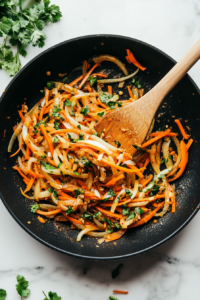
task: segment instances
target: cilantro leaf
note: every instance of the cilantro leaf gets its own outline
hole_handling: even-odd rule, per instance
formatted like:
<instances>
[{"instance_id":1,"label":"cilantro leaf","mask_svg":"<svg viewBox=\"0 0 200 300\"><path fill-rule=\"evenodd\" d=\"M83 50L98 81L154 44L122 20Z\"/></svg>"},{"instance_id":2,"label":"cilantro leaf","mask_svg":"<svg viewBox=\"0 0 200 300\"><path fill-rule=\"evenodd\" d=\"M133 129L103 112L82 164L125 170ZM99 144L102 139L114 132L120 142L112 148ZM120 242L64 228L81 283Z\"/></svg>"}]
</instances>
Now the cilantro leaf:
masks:
<instances>
[{"instance_id":1,"label":"cilantro leaf","mask_svg":"<svg viewBox=\"0 0 200 300\"><path fill-rule=\"evenodd\" d=\"M96 115L99 115L101 117L103 117L104 113L105 112L101 112Z\"/></svg>"},{"instance_id":2,"label":"cilantro leaf","mask_svg":"<svg viewBox=\"0 0 200 300\"><path fill-rule=\"evenodd\" d=\"M117 228L120 229L121 229L121 225L117 223L114 223Z\"/></svg>"},{"instance_id":3,"label":"cilantro leaf","mask_svg":"<svg viewBox=\"0 0 200 300\"><path fill-rule=\"evenodd\" d=\"M6 298L7 294L7 293L4 289L0 289L0 300L4 300Z\"/></svg>"},{"instance_id":4,"label":"cilantro leaf","mask_svg":"<svg viewBox=\"0 0 200 300\"><path fill-rule=\"evenodd\" d=\"M41 161L41 163L45 168L45 169L50 170L53 169L51 170L55 169L55 167L46 163L43 161Z\"/></svg>"},{"instance_id":5,"label":"cilantro leaf","mask_svg":"<svg viewBox=\"0 0 200 300\"><path fill-rule=\"evenodd\" d=\"M93 218L97 219L101 216L101 212L97 211L99 212L96 212L93 216Z\"/></svg>"},{"instance_id":6,"label":"cilantro leaf","mask_svg":"<svg viewBox=\"0 0 200 300\"><path fill-rule=\"evenodd\" d=\"M45 299L43 300L62 300L62 298L61 297L56 294L58 293L50 292L48 294L48 298L44 292L43 293L45 297Z\"/></svg>"},{"instance_id":7,"label":"cilantro leaf","mask_svg":"<svg viewBox=\"0 0 200 300\"><path fill-rule=\"evenodd\" d=\"M111 189L107 192L107 195L111 195L109 196L113 197L117 194Z\"/></svg>"},{"instance_id":8,"label":"cilantro leaf","mask_svg":"<svg viewBox=\"0 0 200 300\"><path fill-rule=\"evenodd\" d=\"M94 84L97 80L97 79L91 76L89 76L87 80L89 82L90 86L93 86Z\"/></svg>"},{"instance_id":9,"label":"cilantro leaf","mask_svg":"<svg viewBox=\"0 0 200 300\"><path fill-rule=\"evenodd\" d=\"M67 81L68 77L64 77L62 80L63 84L64 83Z\"/></svg>"},{"instance_id":10,"label":"cilantro leaf","mask_svg":"<svg viewBox=\"0 0 200 300\"><path fill-rule=\"evenodd\" d=\"M138 214L143 214L144 212L144 210L142 208L138 207L136 207L135 210Z\"/></svg>"},{"instance_id":11,"label":"cilantro leaf","mask_svg":"<svg viewBox=\"0 0 200 300\"><path fill-rule=\"evenodd\" d=\"M47 82L47 87L50 91L51 90L55 87L55 83L51 82Z\"/></svg>"},{"instance_id":12,"label":"cilantro leaf","mask_svg":"<svg viewBox=\"0 0 200 300\"><path fill-rule=\"evenodd\" d=\"M74 189L75 195L77 198L80 194L84 194L85 192L85 190L83 189L79 190L81 189L76 189L75 191Z\"/></svg>"},{"instance_id":13,"label":"cilantro leaf","mask_svg":"<svg viewBox=\"0 0 200 300\"><path fill-rule=\"evenodd\" d=\"M66 215L68 215L72 213L73 211L72 207L70 206L68 206L68 210L66 210Z\"/></svg>"},{"instance_id":14,"label":"cilantro leaf","mask_svg":"<svg viewBox=\"0 0 200 300\"><path fill-rule=\"evenodd\" d=\"M138 150L139 152L140 148L140 147L134 144L132 146Z\"/></svg>"},{"instance_id":15,"label":"cilantro leaf","mask_svg":"<svg viewBox=\"0 0 200 300\"><path fill-rule=\"evenodd\" d=\"M53 142L54 143L58 143L59 141L58 137L54 137Z\"/></svg>"},{"instance_id":16,"label":"cilantro leaf","mask_svg":"<svg viewBox=\"0 0 200 300\"><path fill-rule=\"evenodd\" d=\"M131 191L129 189L125 189L126 194L131 197L132 195Z\"/></svg>"},{"instance_id":17,"label":"cilantro leaf","mask_svg":"<svg viewBox=\"0 0 200 300\"><path fill-rule=\"evenodd\" d=\"M30 289L28 289L29 282L27 281L26 280L23 276L19 275L17 275L17 278L16 276L18 284L16 285L16 289L18 293L21 297L27 297L30 293Z\"/></svg>"},{"instance_id":18,"label":"cilantro leaf","mask_svg":"<svg viewBox=\"0 0 200 300\"><path fill-rule=\"evenodd\" d=\"M31 206L31 211L32 213L36 213L36 211L40 208L39 204L35 204Z\"/></svg>"},{"instance_id":19,"label":"cilantro leaf","mask_svg":"<svg viewBox=\"0 0 200 300\"><path fill-rule=\"evenodd\" d=\"M67 99L64 104L66 106L71 106L73 108L72 102L68 99Z\"/></svg>"},{"instance_id":20,"label":"cilantro leaf","mask_svg":"<svg viewBox=\"0 0 200 300\"><path fill-rule=\"evenodd\" d=\"M114 142L116 145L118 149L121 145L122 144L118 141L114 141Z\"/></svg>"},{"instance_id":21,"label":"cilantro leaf","mask_svg":"<svg viewBox=\"0 0 200 300\"><path fill-rule=\"evenodd\" d=\"M127 207L123 207L122 212L123 215L128 215L129 213L129 208Z\"/></svg>"},{"instance_id":22,"label":"cilantro leaf","mask_svg":"<svg viewBox=\"0 0 200 300\"><path fill-rule=\"evenodd\" d=\"M109 296L109 299L112 300L117 300L119 299L113 296Z\"/></svg>"},{"instance_id":23,"label":"cilantro leaf","mask_svg":"<svg viewBox=\"0 0 200 300\"><path fill-rule=\"evenodd\" d=\"M127 218L125 219L127 220L134 219L136 215L135 212L131 212Z\"/></svg>"},{"instance_id":24,"label":"cilantro leaf","mask_svg":"<svg viewBox=\"0 0 200 300\"><path fill-rule=\"evenodd\" d=\"M85 116L87 116L87 114L90 110L91 109L87 106L83 107L85 108L82 108L80 112Z\"/></svg>"}]
</instances>

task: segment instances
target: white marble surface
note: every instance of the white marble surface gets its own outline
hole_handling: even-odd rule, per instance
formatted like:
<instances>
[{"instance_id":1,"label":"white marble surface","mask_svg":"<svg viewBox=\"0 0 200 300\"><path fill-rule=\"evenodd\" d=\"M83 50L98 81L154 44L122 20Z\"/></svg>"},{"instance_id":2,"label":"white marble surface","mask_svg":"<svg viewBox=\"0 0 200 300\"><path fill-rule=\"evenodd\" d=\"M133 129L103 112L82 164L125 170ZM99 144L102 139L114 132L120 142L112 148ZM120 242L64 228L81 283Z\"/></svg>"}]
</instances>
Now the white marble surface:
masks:
<instances>
[{"instance_id":1,"label":"white marble surface","mask_svg":"<svg viewBox=\"0 0 200 300\"><path fill-rule=\"evenodd\" d=\"M40 244L23 231L11 217L0 201L0 288L6 289L8 293L7 299L19 299L15 289L16 274L23 274L30 282L31 294L29 299L44 299L42 291L55 291L64 299L107 299L115 288L129 290L129 295L120 295L118 299L163 300L196 299L200 298L199 280L200 276L200 242L198 230L200 226L200 213L196 216L184 230L164 245L145 255L123 261L124 265L119 276L113 280L110 272L121 262L91 262L65 256L50 249ZM62 41L78 36L99 33L110 33L130 36L147 42L161 49L177 60L200 38L200 0L144 0L140 1L132 0L107 0L97 1L87 0L83 1L77 0L53 0L60 6L63 13L63 18L59 23L48 26L45 30L48 38L44 49ZM200 87L200 63L197 63L189 73ZM0 95L11 79L2 71L0 71ZM22 58L23 66L42 50L29 47L27 58Z\"/></svg>"}]
</instances>

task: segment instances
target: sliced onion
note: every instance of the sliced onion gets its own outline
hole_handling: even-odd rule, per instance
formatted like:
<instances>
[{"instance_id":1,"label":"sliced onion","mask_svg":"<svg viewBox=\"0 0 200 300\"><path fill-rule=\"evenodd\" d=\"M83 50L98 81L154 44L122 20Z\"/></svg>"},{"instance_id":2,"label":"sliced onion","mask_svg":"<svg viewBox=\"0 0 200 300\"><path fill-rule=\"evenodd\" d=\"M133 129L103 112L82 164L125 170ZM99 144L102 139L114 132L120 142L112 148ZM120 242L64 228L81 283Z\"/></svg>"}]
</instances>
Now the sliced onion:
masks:
<instances>
[{"instance_id":1,"label":"sliced onion","mask_svg":"<svg viewBox=\"0 0 200 300\"><path fill-rule=\"evenodd\" d=\"M31 170L31 165L33 162L37 162L37 159L32 157L28 160L27 169L30 170Z\"/></svg>"},{"instance_id":2,"label":"sliced onion","mask_svg":"<svg viewBox=\"0 0 200 300\"><path fill-rule=\"evenodd\" d=\"M177 148L178 155L177 160L173 166L171 171L167 176L167 177L171 175L170 174L173 170L173 174L174 173L176 169L177 169L179 164L181 160L181 152L179 140L175 137L172 137L172 139L174 142Z\"/></svg>"},{"instance_id":3,"label":"sliced onion","mask_svg":"<svg viewBox=\"0 0 200 300\"><path fill-rule=\"evenodd\" d=\"M53 210L57 209L57 206L49 204L40 204L40 208L46 210L51 209L55 209Z\"/></svg>"},{"instance_id":4,"label":"sliced onion","mask_svg":"<svg viewBox=\"0 0 200 300\"><path fill-rule=\"evenodd\" d=\"M68 129L71 129L72 127L69 123L65 122L61 123Z\"/></svg>"},{"instance_id":5,"label":"sliced onion","mask_svg":"<svg viewBox=\"0 0 200 300\"><path fill-rule=\"evenodd\" d=\"M51 193L47 190L45 191L43 191L39 193L39 198L45 198L51 196Z\"/></svg>"},{"instance_id":6,"label":"sliced onion","mask_svg":"<svg viewBox=\"0 0 200 300\"><path fill-rule=\"evenodd\" d=\"M92 92L90 93L82 93L71 97L70 99L71 103L73 100L85 97L94 96L98 96L98 93L96 92Z\"/></svg>"},{"instance_id":7,"label":"sliced onion","mask_svg":"<svg viewBox=\"0 0 200 300\"><path fill-rule=\"evenodd\" d=\"M137 202L128 204L128 207L132 207L143 206L147 205L149 202L150 201L145 201L143 202Z\"/></svg>"},{"instance_id":8,"label":"sliced onion","mask_svg":"<svg viewBox=\"0 0 200 300\"><path fill-rule=\"evenodd\" d=\"M35 186L34 195L34 200L35 198L38 202L39 199L40 189L40 179L37 179Z\"/></svg>"},{"instance_id":9,"label":"sliced onion","mask_svg":"<svg viewBox=\"0 0 200 300\"><path fill-rule=\"evenodd\" d=\"M100 155L99 153L97 160L100 161L102 160L104 154L102 152Z\"/></svg>"},{"instance_id":10,"label":"sliced onion","mask_svg":"<svg viewBox=\"0 0 200 300\"><path fill-rule=\"evenodd\" d=\"M99 227L95 226L92 226L84 228L82 231L80 231L77 237L77 242L81 241L82 236L87 233L91 231L97 230L101 230Z\"/></svg>"},{"instance_id":11,"label":"sliced onion","mask_svg":"<svg viewBox=\"0 0 200 300\"><path fill-rule=\"evenodd\" d=\"M23 173L27 174L27 169L23 164L20 157L18 157L18 162L20 167L23 172Z\"/></svg>"},{"instance_id":12,"label":"sliced onion","mask_svg":"<svg viewBox=\"0 0 200 300\"><path fill-rule=\"evenodd\" d=\"M125 81L123 81L119 83L118 88L123 88L125 83Z\"/></svg>"},{"instance_id":13,"label":"sliced onion","mask_svg":"<svg viewBox=\"0 0 200 300\"><path fill-rule=\"evenodd\" d=\"M125 189L121 190L121 191L117 196L113 202L112 207L111 205L111 210L109 210L113 213L114 213L118 203L126 194Z\"/></svg>"},{"instance_id":14,"label":"sliced onion","mask_svg":"<svg viewBox=\"0 0 200 300\"><path fill-rule=\"evenodd\" d=\"M80 124L69 115L68 112L67 108L65 106L65 110L68 120L69 118L70 123L76 127L79 125L80 125L82 130L89 133L92 133L91 129L85 126Z\"/></svg>"},{"instance_id":15,"label":"sliced onion","mask_svg":"<svg viewBox=\"0 0 200 300\"><path fill-rule=\"evenodd\" d=\"M23 124L22 131L22 135L24 142L25 142L28 132L28 128L24 125Z\"/></svg>"},{"instance_id":16,"label":"sliced onion","mask_svg":"<svg viewBox=\"0 0 200 300\"><path fill-rule=\"evenodd\" d=\"M109 233L105 232L88 232L87 235L95 237L103 237Z\"/></svg>"},{"instance_id":17,"label":"sliced onion","mask_svg":"<svg viewBox=\"0 0 200 300\"><path fill-rule=\"evenodd\" d=\"M37 151L44 151L44 147L39 147L34 144L30 139L29 141L30 143L32 148L36 150Z\"/></svg>"},{"instance_id":18,"label":"sliced onion","mask_svg":"<svg viewBox=\"0 0 200 300\"><path fill-rule=\"evenodd\" d=\"M23 126L22 122L20 122L14 132L10 140L8 147L8 152L11 152L12 150L13 145L17 136L19 135L22 130L22 126Z\"/></svg>"},{"instance_id":19,"label":"sliced onion","mask_svg":"<svg viewBox=\"0 0 200 300\"><path fill-rule=\"evenodd\" d=\"M139 183L139 182L140 181L136 180L135 179L134 186L133 190L130 191L132 192L131 199L134 199L138 191Z\"/></svg>"},{"instance_id":20,"label":"sliced onion","mask_svg":"<svg viewBox=\"0 0 200 300\"><path fill-rule=\"evenodd\" d=\"M41 170L49 174L57 175L61 175L61 171L63 174L64 175L69 175L76 178L88 178L88 174L87 173L83 173L79 175L75 174L73 171L65 169L61 164L61 167L58 169L47 169L49 170L45 169L45 168L43 165L41 169L43 169Z\"/></svg>"},{"instance_id":21,"label":"sliced onion","mask_svg":"<svg viewBox=\"0 0 200 300\"><path fill-rule=\"evenodd\" d=\"M99 227L102 229L104 229L104 224L103 224L97 220L98 219L93 218L94 223Z\"/></svg>"},{"instance_id":22,"label":"sliced onion","mask_svg":"<svg viewBox=\"0 0 200 300\"><path fill-rule=\"evenodd\" d=\"M122 62L120 60L113 56L105 54L106 55L101 55L97 57L93 58L93 60L96 64L97 63L104 61L110 61L116 64L123 72L127 77L128 73L128 72L126 68Z\"/></svg>"},{"instance_id":23,"label":"sliced onion","mask_svg":"<svg viewBox=\"0 0 200 300\"><path fill-rule=\"evenodd\" d=\"M154 216L159 217L157 216L163 217L165 213L166 214L167 213L169 206L170 199L169 198L169 189L167 185L166 184L166 188L164 192L165 196L165 203L163 209L160 213L156 213L156 215Z\"/></svg>"},{"instance_id":24,"label":"sliced onion","mask_svg":"<svg viewBox=\"0 0 200 300\"><path fill-rule=\"evenodd\" d=\"M128 161L124 161L123 164L128 165L136 165L134 164L136 163L131 160L126 160Z\"/></svg>"},{"instance_id":25,"label":"sliced onion","mask_svg":"<svg viewBox=\"0 0 200 300\"><path fill-rule=\"evenodd\" d=\"M95 189L94 192L95 196L99 198L101 198L101 196L98 190Z\"/></svg>"},{"instance_id":26,"label":"sliced onion","mask_svg":"<svg viewBox=\"0 0 200 300\"><path fill-rule=\"evenodd\" d=\"M166 167L168 168L174 165L173 164L173 163L171 159L169 159L169 147L171 140L170 138L165 138L163 143L162 146L163 158L164 156Z\"/></svg>"},{"instance_id":27,"label":"sliced onion","mask_svg":"<svg viewBox=\"0 0 200 300\"><path fill-rule=\"evenodd\" d=\"M100 138L94 135L91 135L90 139L91 137L91 139L96 141L100 143L105 146L112 151L119 152L119 151L122 152L123 150L112 145L111 145Z\"/></svg>"},{"instance_id":28,"label":"sliced onion","mask_svg":"<svg viewBox=\"0 0 200 300\"><path fill-rule=\"evenodd\" d=\"M134 76L138 73L139 69L138 68L135 72L125 77L114 79L102 79L96 81L99 83L112 83L121 82L126 80Z\"/></svg>"},{"instance_id":29,"label":"sliced onion","mask_svg":"<svg viewBox=\"0 0 200 300\"><path fill-rule=\"evenodd\" d=\"M92 148L97 149L106 153L109 155L113 154L112 153L107 147L102 144L98 143L100 142L89 140L80 140L76 142L78 143L85 144L90 146Z\"/></svg>"}]
</instances>

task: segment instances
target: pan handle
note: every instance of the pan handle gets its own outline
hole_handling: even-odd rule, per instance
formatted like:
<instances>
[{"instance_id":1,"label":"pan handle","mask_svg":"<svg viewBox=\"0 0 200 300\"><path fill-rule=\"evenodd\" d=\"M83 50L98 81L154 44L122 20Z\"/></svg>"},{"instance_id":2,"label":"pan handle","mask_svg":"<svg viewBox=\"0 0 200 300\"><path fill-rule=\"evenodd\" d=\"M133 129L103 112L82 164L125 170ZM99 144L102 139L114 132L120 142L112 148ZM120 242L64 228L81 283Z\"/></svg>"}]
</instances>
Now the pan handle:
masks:
<instances>
[{"instance_id":1,"label":"pan handle","mask_svg":"<svg viewBox=\"0 0 200 300\"><path fill-rule=\"evenodd\" d=\"M151 104L156 111L157 109L165 97L182 78L193 65L199 60L200 56L200 41L199 39L196 43L185 55L163 78L148 94L151 94L152 101Z\"/></svg>"}]
</instances>

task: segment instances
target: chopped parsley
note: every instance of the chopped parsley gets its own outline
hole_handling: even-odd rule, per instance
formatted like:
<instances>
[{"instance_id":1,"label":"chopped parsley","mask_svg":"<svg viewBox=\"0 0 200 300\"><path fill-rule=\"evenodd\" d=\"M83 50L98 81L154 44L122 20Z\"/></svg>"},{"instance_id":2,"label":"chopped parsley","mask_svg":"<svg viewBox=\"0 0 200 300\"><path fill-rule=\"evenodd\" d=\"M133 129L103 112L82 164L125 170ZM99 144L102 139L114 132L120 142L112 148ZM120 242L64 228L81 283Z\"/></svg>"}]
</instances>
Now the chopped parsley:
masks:
<instances>
[{"instance_id":1,"label":"chopped parsley","mask_svg":"<svg viewBox=\"0 0 200 300\"><path fill-rule=\"evenodd\" d=\"M101 117L103 117L104 113L105 112L101 112L96 115L99 115Z\"/></svg>"},{"instance_id":2,"label":"chopped parsley","mask_svg":"<svg viewBox=\"0 0 200 300\"><path fill-rule=\"evenodd\" d=\"M61 115L59 113L61 110L60 105L58 105L54 107L52 111L52 116L56 118L61 118Z\"/></svg>"},{"instance_id":3,"label":"chopped parsley","mask_svg":"<svg viewBox=\"0 0 200 300\"><path fill-rule=\"evenodd\" d=\"M41 163L45 168L46 169L48 170L53 169L51 170L55 169L55 167L46 163L43 161L41 161Z\"/></svg>"},{"instance_id":4,"label":"chopped parsley","mask_svg":"<svg viewBox=\"0 0 200 300\"><path fill-rule=\"evenodd\" d=\"M165 159L162 159L161 162L162 165L165 161Z\"/></svg>"},{"instance_id":5,"label":"chopped parsley","mask_svg":"<svg viewBox=\"0 0 200 300\"><path fill-rule=\"evenodd\" d=\"M54 190L54 188L48 188L48 190L51 194Z\"/></svg>"},{"instance_id":6,"label":"chopped parsley","mask_svg":"<svg viewBox=\"0 0 200 300\"><path fill-rule=\"evenodd\" d=\"M136 81L134 77L133 76L132 83L136 83L134 82Z\"/></svg>"},{"instance_id":7,"label":"chopped parsley","mask_svg":"<svg viewBox=\"0 0 200 300\"><path fill-rule=\"evenodd\" d=\"M85 116L87 116L87 114L90 110L91 109L87 106L83 107L85 108L82 108L80 112Z\"/></svg>"},{"instance_id":8,"label":"chopped parsley","mask_svg":"<svg viewBox=\"0 0 200 300\"><path fill-rule=\"evenodd\" d=\"M5 300L6 296L7 296L7 292L3 289L0 289L0 300Z\"/></svg>"},{"instance_id":9,"label":"chopped parsley","mask_svg":"<svg viewBox=\"0 0 200 300\"><path fill-rule=\"evenodd\" d=\"M132 146L138 150L139 152L140 148L140 147L134 144Z\"/></svg>"},{"instance_id":10,"label":"chopped parsley","mask_svg":"<svg viewBox=\"0 0 200 300\"><path fill-rule=\"evenodd\" d=\"M94 84L97 80L97 79L91 76L88 76L90 77L86 80L89 82L90 86L93 86Z\"/></svg>"},{"instance_id":11,"label":"chopped parsley","mask_svg":"<svg viewBox=\"0 0 200 300\"><path fill-rule=\"evenodd\" d=\"M110 233L112 232L112 224L110 220L106 218L103 218L102 221L104 222L108 222L106 223L110 226L108 226L108 230L105 232Z\"/></svg>"},{"instance_id":12,"label":"chopped parsley","mask_svg":"<svg viewBox=\"0 0 200 300\"><path fill-rule=\"evenodd\" d=\"M93 215L93 218L98 219L101 215L101 213L99 211L97 212Z\"/></svg>"},{"instance_id":13,"label":"chopped parsley","mask_svg":"<svg viewBox=\"0 0 200 300\"><path fill-rule=\"evenodd\" d=\"M129 208L124 206L122 210L122 214L125 215L129 215L130 211L129 212Z\"/></svg>"},{"instance_id":14,"label":"chopped parsley","mask_svg":"<svg viewBox=\"0 0 200 300\"><path fill-rule=\"evenodd\" d=\"M40 207L39 204L35 204L31 206L31 211L32 213L36 213L36 212L39 208Z\"/></svg>"},{"instance_id":15,"label":"chopped parsley","mask_svg":"<svg viewBox=\"0 0 200 300\"><path fill-rule=\"evenodd\" d=\"M129 189L125 189L126 194L131 197L132 195L131 191Z\"/></svg>"},{"instance_id":16,"label":"chopped parsley","mask_svg":"<svg viewBox=\"0 0 200 300\"><path fill-rule=\"evenodd\" d=\"M75 191L74 189L75 195L77 198L80 194L84 194L85 192L85 190L83 189L79 190L81 189L76 189Z\"/></svg>"},{"instance_id":17,"label":"chopped parsley","mask_svg":"<svg viewBox=\"0 0 200 300\"><path fill-rule=\"evenodd\" d=\"M168 157L171 161L172 159L171 155L168 155Z\"/></svg>"},{"instance_id":18,"label":"chopped parsley","mask_svg":"<svg viewBox=\"0 0 200 300\"><path fill-rule=\"evenodd\" d=\"M142 208L138 207L136 207L135 210L137 213L138 214L143 214L144 212L144 210Z\"/></svg>"},{"instance_id":19,"label":"chopped parsley","mask_svg":"<svg viewBox=\"0 0 200 300\"><path fill-rule=\"evenodd\" d=\"M43 300L62 300L62 298L61 297L57 295L58 294L50 291L48 294L48 298L44 292L43 293L45 297L45 299Z\"/></svg>"},{"instance_id":20,"label":"chopped parsley","mask_svg":"<svg viewBox=\"0 0 200 300\"><path fill-rule=\"evenodd\" d=\"M125 219L127 220L134 219L136 215L135 212L131 212L127 218Z\"/></svg>"},{"instance_id":21,"label":"chopped parsley","mask_svg":"<svg viewBox=\"0 0 200 300\"><path fill-rule=\"evenodd\" d=\"M58 143L59 141L58 137L54 137L53 142L54 143Z\"/></svg>"},{"instance_id":22,"label":"chopped parsley","mask_svg":"<svg viewBox=\"0 0 200 300\"><path fill-rule=\"evenodd\" d=\"M114 142L116 145L118 149L121 145L122 144L118 141L114 141Z\"/></svg>"},{"instance_id":23,"label":"chopped parsley","mask_svg":"<svg viewBox=\"0 0 200 300\"><path fill-rule=\"evenodd\" d=\"M98 137L98 133L96 132L92 134L96 136Z\"/></svg>"},{"instance_id":24,"label":"chopped parsley","mask_svg":"<svg viewBox=\"0 0 200 300\"><path fill-rule=\"evenodd\" d=\"M60 162L57 167L60 168L60 166L63 164Z\"/></svg>"},{"instance_id":25,"label":"chopped parsley","mask_svg":"<svg viewBox=\"0 0 200 300\"><path fill-rule=\"evenodd\" d=\"M68 77L64 77L62 81L64 83L67 81Z\"/></svg>"},{"instance_id":26,"label":"chopped parsley","mask_svg":"<svg viewBox=\"0 0 200 300\"><path fill-rule=\"evenodd\" d=\"M117 194L111 189L107 192L107 195L111 195L110 196L113 197ZM111 197L109 197L109 198L110 198Z\"/></svg>"},{"instance_id":27,"label":"chopped parsley","mask_svg":"<svg viewBox=\"0 0 200 300\"><path fill-rule=\"evenodd\" d=\"M68 210L66 210L66 215L68 215L72 213L73 211L72 207L70 206L68 206Z\"/></svg>"},{"instance_id":28,"label":"chopped parsley","mask_svg":"<svg viewBox=\"0 0 200 300\"><path fill-rule=\"evenodd\" d=\"M83 218L86 219L90 219L91 222L93 218L92 215L89 214L85 212L83 215Z\"/></svg>"},{"instance_id":29,"label":"chopped parsley","mask_svg":"<svg viewBox=\"0 0 200 300\"><path fill-rule=\"evenodd\" d=\"M114 223L117 228L120 229L121 229L121 225L117 223Z\"/></svg>"},{"instance_id":30,"label":"chopped parsley","mask_svg":"<svg viewBox=\"0 0 200 300\"><path fill-rule=\"evenodd\" d=\"M113 296L109 296L109 299L112 300L117 300L119 299Z\"/></svg>"},{"instance_id":31,"label":"chopped parsley","mask_svg":"<svg viewBox=\"0 0 200 300\"><path fill-rule=\"evenodd\" d=\"M50 91L51 90L54 88L55 88L55 83L53 82L47 82L47 87Z\"/></svg>"},{"instance_id":32,"label":"chopped parsley","mask_svg":"<svg viewBox=\"0 0 200 300\"><path fill-rule=\"evenodd\" d=\"M16 276L18 284L16 285L16 289L18 293L21 297L22 300L22 297L26 297L29 296L30 292L30 289L28 289L29 283L23 276L19 275L17 275L17 278Z\"/></svg>"},{"instance_id":33,"label":"chopped parsley","mask_svg":"<svg viewBox=\"0 0 200 300\"><path fill-rule=\"evenodd\" d=\"M140 84L139 80L135 82L135 86L139 89L141 88L141 84Z\"/></svg>"},{"instance_id":34,"label":"chopped parsley","mask_svg":"<svg viewBox=\"0 0 200 300\"><path fill-rule=\"evenodd\" d=\"M77 125L77 128L81 130L81 125Z\"/></svg>"},{"instance_id":35,"label":"chopped parsley","mask_svg":"<svg viewBox=\"0 0 200 300\"><path fill-rule=\"evenodd\" d=\"M64 106L69 106L73 108L72 102L71 101L67 99L64 104Z\"/></svg>"}]
</instances>

